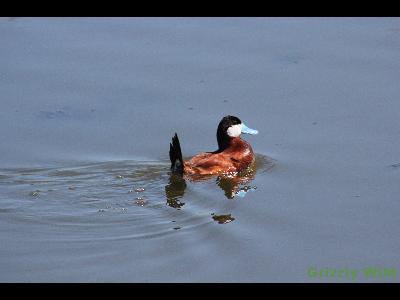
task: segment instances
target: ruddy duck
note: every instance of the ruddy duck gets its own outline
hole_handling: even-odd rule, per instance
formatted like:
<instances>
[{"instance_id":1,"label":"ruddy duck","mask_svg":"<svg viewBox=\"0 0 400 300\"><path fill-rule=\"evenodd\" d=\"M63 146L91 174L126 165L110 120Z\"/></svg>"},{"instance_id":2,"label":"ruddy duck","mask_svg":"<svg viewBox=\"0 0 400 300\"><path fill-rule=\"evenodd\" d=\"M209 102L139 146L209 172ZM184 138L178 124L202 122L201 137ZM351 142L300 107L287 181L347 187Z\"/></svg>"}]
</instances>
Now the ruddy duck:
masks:
<instances>
[{"instance_id":1,"label":"ruddy duck","mask_svg":"<svg viewBox=\"0 0 400 300\"><path fill-rule=\"evenodd\" d=\"M172 143L170 143L170 149L169 154L171 162L171 170L175 173L183 175L207 175L236 174L244 170L250 166L254 160L254 153L250 144L240 138L241 133L253 134L258 134L258 131L248 127L237 117L228 115L221 119L217 131L218 151L200 153L187 161L183 161L179 139L176 133L172 139Z\"/></svg>"}]
</instances>

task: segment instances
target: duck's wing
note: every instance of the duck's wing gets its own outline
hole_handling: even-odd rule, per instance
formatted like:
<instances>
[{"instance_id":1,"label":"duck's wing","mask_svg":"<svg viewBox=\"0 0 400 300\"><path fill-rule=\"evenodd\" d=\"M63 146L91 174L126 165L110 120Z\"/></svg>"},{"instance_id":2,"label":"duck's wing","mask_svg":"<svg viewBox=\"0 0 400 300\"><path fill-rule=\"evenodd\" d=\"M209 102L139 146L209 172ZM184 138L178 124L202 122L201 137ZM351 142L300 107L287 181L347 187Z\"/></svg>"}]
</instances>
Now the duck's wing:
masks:
<instances>
[{"instance_id":1,"label":"duck's wing","mask_svg":"<svg viewBox=\"0 0 400 300\"><path fill-rule=\"evenodd\" d=\"M194 157L190 160L185 163L185 171L189 174L219 174L225 172L235 171L234 164L230 159L226 159L222 155L218 154L210 153L202 153Z\"/></svg>"}]
</instances>

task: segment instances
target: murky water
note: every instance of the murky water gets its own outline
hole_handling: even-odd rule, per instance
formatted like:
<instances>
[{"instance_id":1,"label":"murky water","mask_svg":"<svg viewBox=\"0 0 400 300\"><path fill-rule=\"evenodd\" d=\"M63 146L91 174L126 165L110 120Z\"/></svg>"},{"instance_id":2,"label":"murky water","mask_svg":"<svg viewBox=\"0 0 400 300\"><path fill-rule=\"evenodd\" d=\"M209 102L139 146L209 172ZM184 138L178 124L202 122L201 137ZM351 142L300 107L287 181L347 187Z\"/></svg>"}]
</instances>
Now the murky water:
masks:
<instances>
[{"instance_id":1,"label":"murky water","mask_svg":"<svg viewBox=\"0 0 400 300\"><path fill-rule=\"evenodd\" d=\"M400 96L400 22L398 18L0 18L0 281L45 282L245 282L399 281L397 277L366 278L361 271L367 267L400 269L399 202ZM216 149L216 130L219 120L229 114L238 116L250 127L259 130L258 136L245 136L257 154L256 168L238 178L222 177L183 179L170 174L168 155L169 143L173 134L178 132L184 157ZM324 276L326 268L360 270L357 278Z\"/></svg>"}]
</instances>

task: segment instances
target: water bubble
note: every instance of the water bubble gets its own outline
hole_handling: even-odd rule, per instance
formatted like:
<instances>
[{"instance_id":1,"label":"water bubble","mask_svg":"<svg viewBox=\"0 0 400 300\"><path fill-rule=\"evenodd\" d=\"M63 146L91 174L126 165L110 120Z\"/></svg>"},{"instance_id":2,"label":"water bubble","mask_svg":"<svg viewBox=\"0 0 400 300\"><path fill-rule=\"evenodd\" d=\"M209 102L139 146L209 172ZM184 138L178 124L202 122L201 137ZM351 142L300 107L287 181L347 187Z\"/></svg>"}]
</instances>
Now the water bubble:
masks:
<instances>
[{"instance_id":1,"label":"water bubble","mask_svg":"<svg viewBox=\"0 0 400 300\"><path fill-rule=\"evenodd\" d=\"M35 190L37 191L30 192L30 196L35 197L39 197L40 190Z\"/></svg>"},{"instance_id":2,"label":"water bubble","mask_svg":"<svg viewBox=\"0 0 400 300\"><path fill-rule=\"evenodd\" d=\"M142 206L145 206L148 202L149 201L141 197L137 197L134 202L136 205L144 207Z\"/></svg>"},{"instance_id":3,"label":"water bubble","mask_svg":"<svg viewBox=\"0 0 400 300\"><path fill-rule=\"evenodd\" d=\"M135 191L136 192L140 193L138 192L144 192L145 190L145 188L141 187L138 188L136 188Z\"/></svg>"}]
</instances>

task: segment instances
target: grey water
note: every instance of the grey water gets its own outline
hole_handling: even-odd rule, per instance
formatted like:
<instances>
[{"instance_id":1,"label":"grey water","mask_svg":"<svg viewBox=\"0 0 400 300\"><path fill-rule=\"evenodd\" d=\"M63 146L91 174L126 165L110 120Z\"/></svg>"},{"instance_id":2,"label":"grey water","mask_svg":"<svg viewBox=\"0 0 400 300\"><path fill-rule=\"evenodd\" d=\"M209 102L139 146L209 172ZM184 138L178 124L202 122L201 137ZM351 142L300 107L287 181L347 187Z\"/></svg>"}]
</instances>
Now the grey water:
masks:
<instances>
[{"instance_id":1,"label":"grey water","mask_svg":"<svg viewBox=\"0 0 400 300\"><path fill-rule=\"evenodd\" d=\"M400 201L400 126L400 18L0 18L0 282L392 282L399 281L400 272ZM168 154L170 138L177 131L185 157L217 149L216 130L219 120L229 114L237 116L250 127L259 130L258 136L244 136L257 154L255 175L240 183L216 177L198 181L182 180L170 175ZM365 273L367 268L374 268L376 277Z\"/></svg>"}]
</instances>

